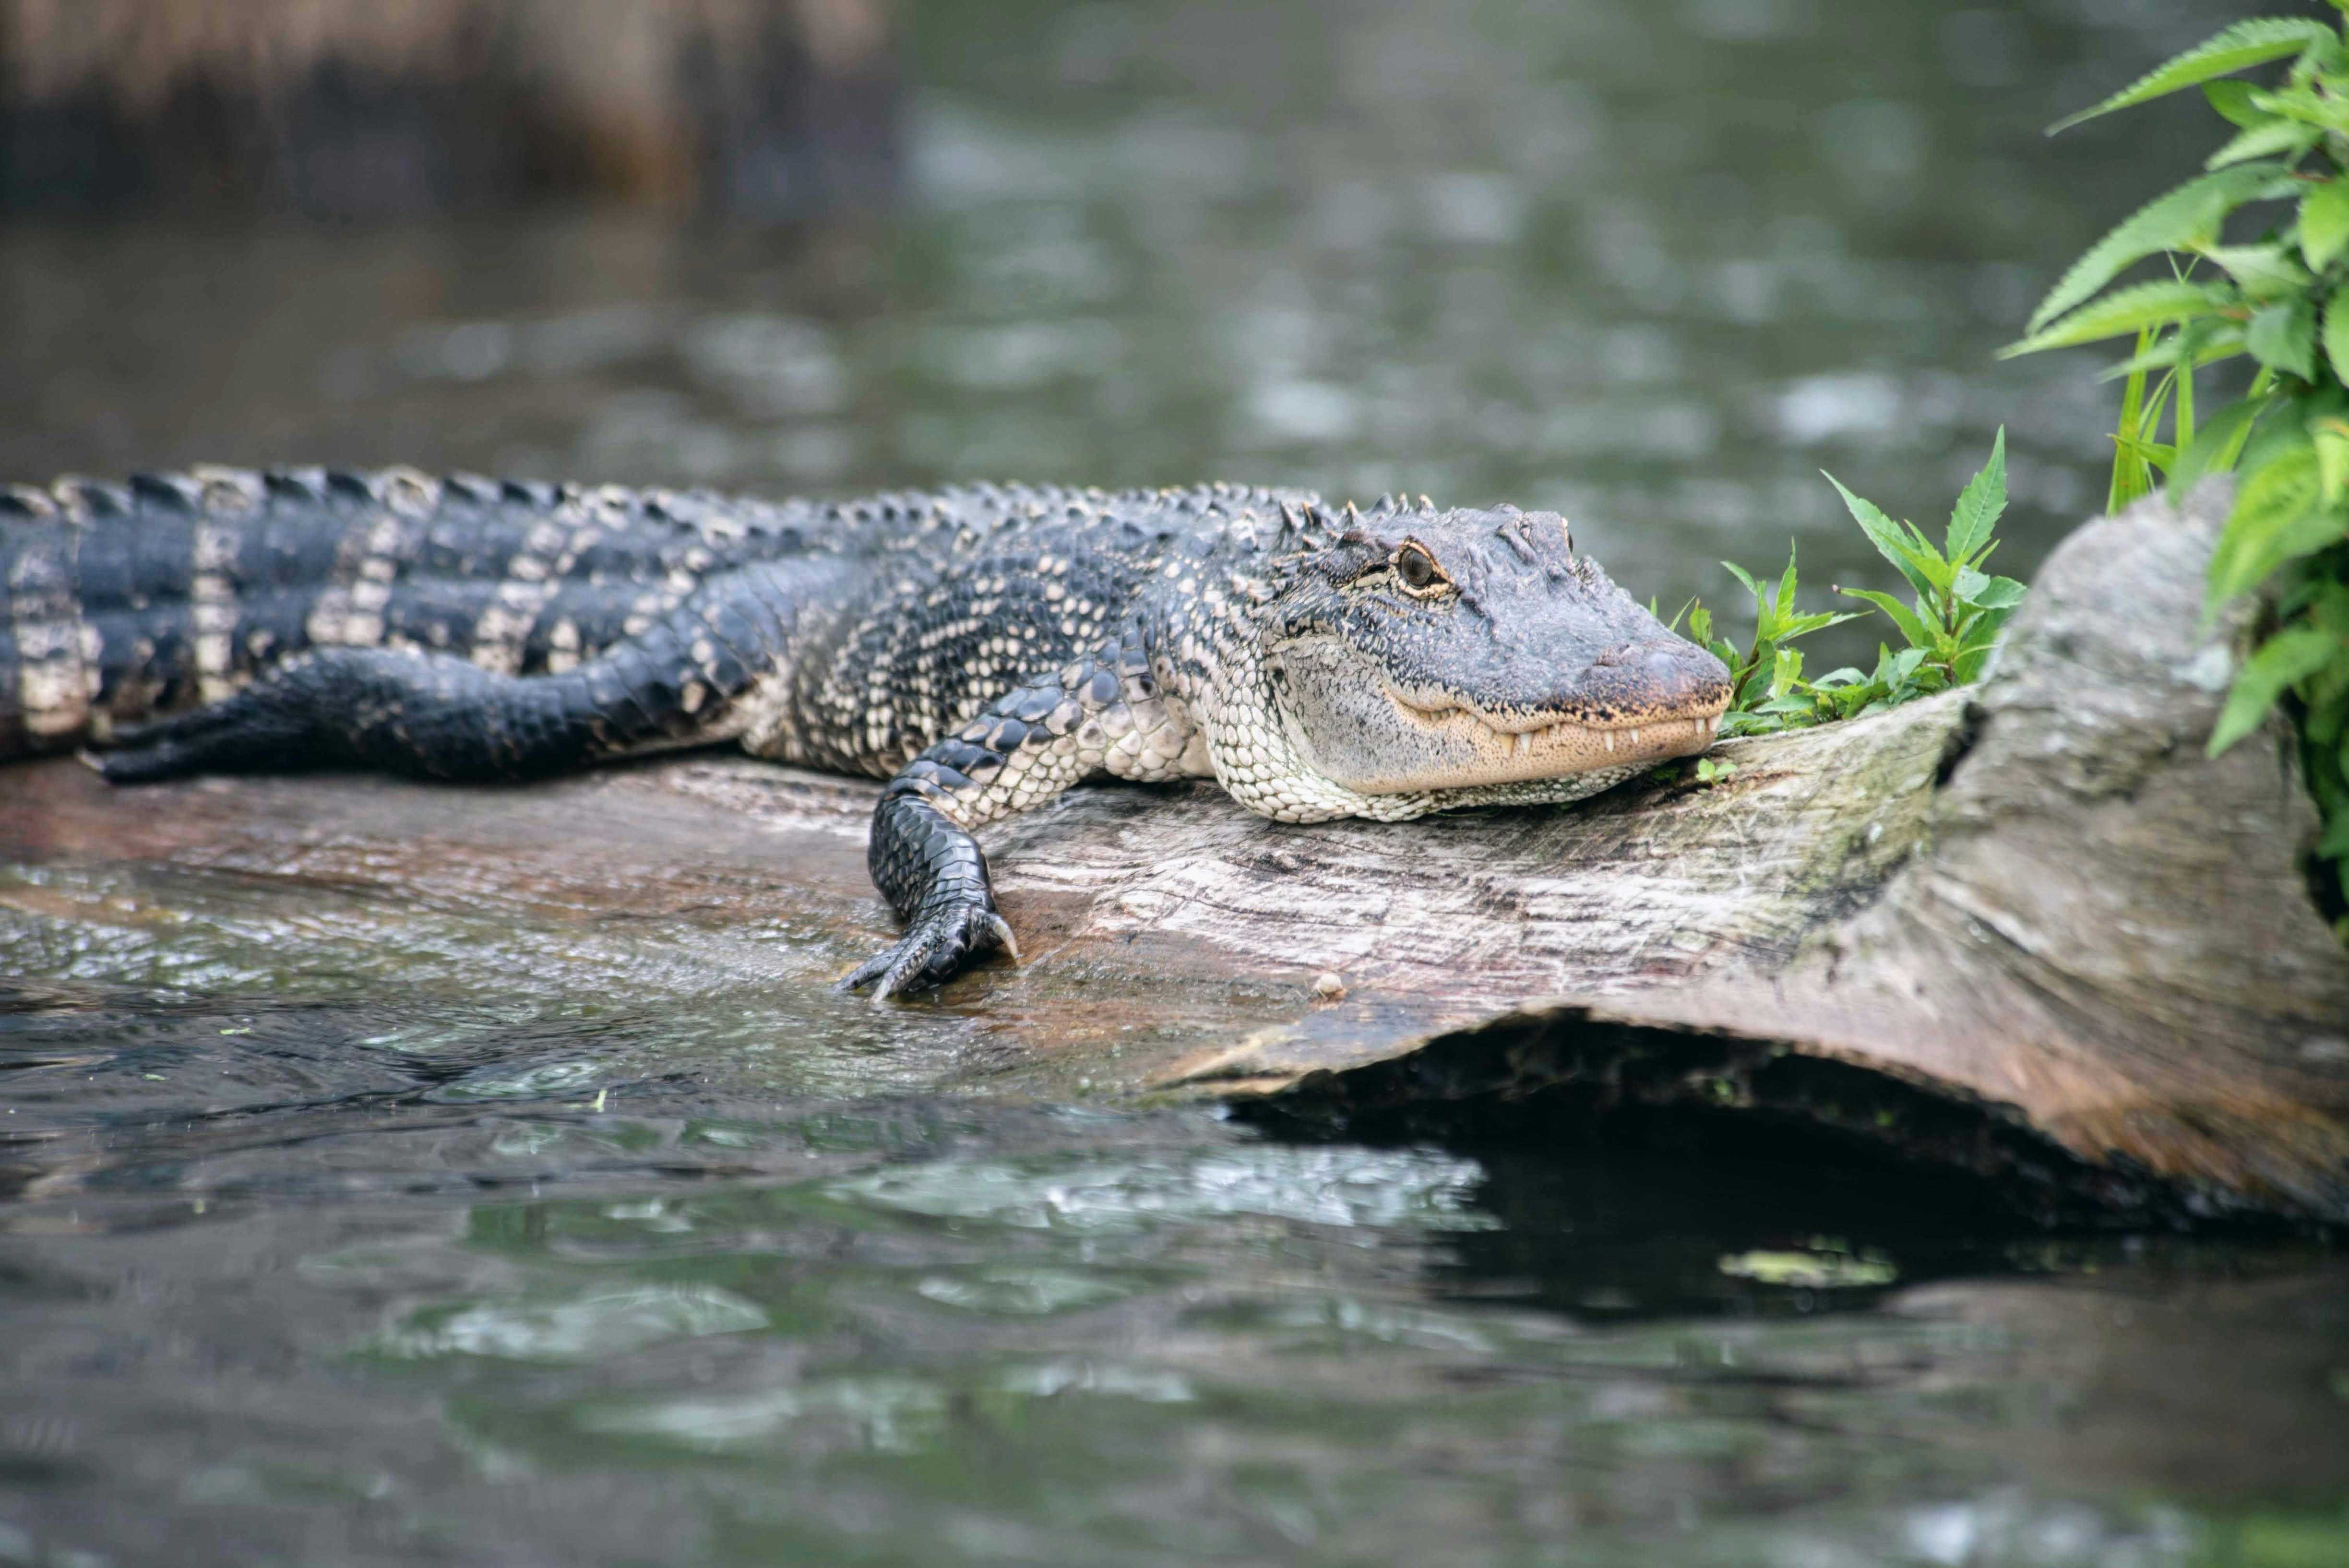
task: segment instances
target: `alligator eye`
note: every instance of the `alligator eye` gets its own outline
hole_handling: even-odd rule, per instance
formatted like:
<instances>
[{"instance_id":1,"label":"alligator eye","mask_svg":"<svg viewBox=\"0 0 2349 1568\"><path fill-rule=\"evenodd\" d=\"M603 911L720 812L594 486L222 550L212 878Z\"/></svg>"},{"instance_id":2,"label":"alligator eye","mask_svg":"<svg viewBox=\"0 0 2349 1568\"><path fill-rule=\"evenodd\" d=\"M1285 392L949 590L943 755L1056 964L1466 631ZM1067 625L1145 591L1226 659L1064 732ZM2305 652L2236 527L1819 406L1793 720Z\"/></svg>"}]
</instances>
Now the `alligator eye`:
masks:
<instances>
[{"instance_id":1,"label":"alligator eye","mask_svg":"<svg viewBox=\"0 0 2349 1568\"><path fill-rule=\"evenodd\" d=\"M1393 559L1394 569L1406 590L1417 594L1426 594L1448 584L1449 581L1428 552L1415 542L1406 542L1396 553Z\"/></svg>"}]
</instances>

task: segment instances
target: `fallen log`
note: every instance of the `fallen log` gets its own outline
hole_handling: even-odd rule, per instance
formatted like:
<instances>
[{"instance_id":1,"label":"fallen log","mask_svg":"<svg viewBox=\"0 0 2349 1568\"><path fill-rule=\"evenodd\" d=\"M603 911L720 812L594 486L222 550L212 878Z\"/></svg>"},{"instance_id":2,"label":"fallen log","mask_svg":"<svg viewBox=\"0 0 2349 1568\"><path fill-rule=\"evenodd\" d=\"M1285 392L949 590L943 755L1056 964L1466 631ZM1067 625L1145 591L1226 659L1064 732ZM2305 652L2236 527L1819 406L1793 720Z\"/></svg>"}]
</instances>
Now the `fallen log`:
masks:
<instances>
[{"instance_id":1,"label":"fallen log","mask_svg":"<svg viewBox=\"0 0 2349 1568\"><path fill-rule=\"evenodd\" d=\"M1551 1090L1779 1117L2069 1196L2349 1219L2349 966L2298 863L2316 830L2281 725L2215 761L2202 756L2245 629L2244 612L2199 629L2200 585L2224 498L2207 490L2181 513L2154 503L2081 529L2049 560L1983 686L1831 727L1723 744L1727 782L1650 781L1573 808L1467 813L1401 825L1281 826L1247 814L1210 787L1086 789L986 835L1002 904L1029 956L979 970L912 1009L944 1044L874 1062L871 1088L926 1084L1056 1096L1216 1095L1318 1116ZM210 984L299 994L334 942L385 944L381 984L496 995L517 985L644 995L785 994L828 1017L875 1019L866 1004L816 992L888 933L861 864L870 786L730 758L685 758L541 787L454 790L357 779L209 780L122 795L67 761L15 770L1 780L0 968L47 985L137 979L156 955L228 940L187 913L186 872L232 875L295 908L362 889L326 937L291 918L203 969ZM560 975L546 965L546 931L562 932ZM782 921L789 944L744 937ZM432 956L401 968L403 943Z\"/></svg>"}]
</instances>

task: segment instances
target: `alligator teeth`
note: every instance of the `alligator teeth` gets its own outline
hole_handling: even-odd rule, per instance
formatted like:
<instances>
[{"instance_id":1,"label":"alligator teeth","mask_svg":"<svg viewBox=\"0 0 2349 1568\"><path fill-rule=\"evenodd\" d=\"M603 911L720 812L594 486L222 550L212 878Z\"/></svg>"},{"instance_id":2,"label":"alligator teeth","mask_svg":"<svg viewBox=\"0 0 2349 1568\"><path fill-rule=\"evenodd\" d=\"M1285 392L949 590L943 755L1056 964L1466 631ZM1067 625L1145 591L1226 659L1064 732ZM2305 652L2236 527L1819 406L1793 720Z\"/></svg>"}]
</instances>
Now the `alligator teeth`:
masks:
<instances>
[{"instance_id":1,"label":"alligator teeth","mask_svg":"<svg viewBox=\"0 0 2349 1568\"><path fill-rule=\"evenodd\" d=\"M1523 754L1531 750L1535 737L1535 731L1521 731L1516 734L1515 748L1517 753Z\"/></svg>"},{"instance_id":2,"label":"alligator teeth","mask_svg":"<svg viewBox=\"0 0 2349 1568\"><path fill-rule=\"evenodd\" d=\"M1606 748L1611 754L1615 749L1615 738L1612 731L1602 732Z\"/></svg>"},{"instance_id":3,"label":"alligator teeth","mask_svg":"<svg viewBox=\"0 0 2349 1568\"><path fill-rule=\"evenodd\" d=\"M1629 734L1630 743L1636 747L1640 743L1640 730L1636 727L1630 729Z\"/></svg>"}]
</instances>

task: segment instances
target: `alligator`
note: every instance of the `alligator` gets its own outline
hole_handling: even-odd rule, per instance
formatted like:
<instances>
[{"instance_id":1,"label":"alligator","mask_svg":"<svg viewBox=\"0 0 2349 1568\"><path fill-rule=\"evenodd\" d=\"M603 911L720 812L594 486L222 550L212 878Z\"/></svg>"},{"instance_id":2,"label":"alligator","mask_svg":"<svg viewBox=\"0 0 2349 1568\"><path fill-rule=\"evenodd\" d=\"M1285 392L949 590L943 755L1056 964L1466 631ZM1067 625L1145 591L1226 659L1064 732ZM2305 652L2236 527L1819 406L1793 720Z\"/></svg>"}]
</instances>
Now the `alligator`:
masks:
<instances>
[{"instance_id":1,"label":"alligator","mask_svg":"<svg viewBox=\"0 0 2349 1568\"><path fill-rule=\"evenodd\" d=\"M1437 508L1423 496L1335 506L1307 491L1228 485L1132 491L978 485L822 503L377 471L198 469L0 490L0 758L76 748L120 785L211 772L352 767L445 780L526 779L665 749L732 741L758 758L885 779L867 851L872 879L903 923L902 938L840 981L884 997L938 984L995 948L1018 955L973 830L1095 777L1146 782L1212 778L1240 804L1285 823L1351 816L1392 822L1453 808L1579 799L1713 742L1730 694L1729 671L1613 584L1554 511Z\"/></svg>"}]
</instances>

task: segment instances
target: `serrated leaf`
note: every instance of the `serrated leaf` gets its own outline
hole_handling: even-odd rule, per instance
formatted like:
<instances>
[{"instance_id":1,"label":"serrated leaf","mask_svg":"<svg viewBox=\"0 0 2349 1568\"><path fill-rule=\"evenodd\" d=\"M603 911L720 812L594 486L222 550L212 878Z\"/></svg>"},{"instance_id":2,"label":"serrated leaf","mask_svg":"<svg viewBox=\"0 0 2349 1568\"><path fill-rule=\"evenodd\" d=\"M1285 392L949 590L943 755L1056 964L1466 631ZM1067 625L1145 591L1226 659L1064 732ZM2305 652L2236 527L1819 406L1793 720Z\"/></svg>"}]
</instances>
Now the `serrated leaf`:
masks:
<instances>
[{"instance_id":1,"label":"serrated leaf","mask_svg":"<svg viewBox=\"0 0 2349 1568\"><path fill-rule=\"evenodd\" d=\"M2244 329L2247 350L2264 366L2308 380L2315 379L2316 320L2314 307L2305 296L2287 299L2258 310Z\"/></svg>"},{"instance_id":2,"label":"serrated leaf","mask_svg":"<svg viewBox=\"0 0 2349 1568\"><path fill-rule=\"evenodd\" d=\"M1769 689L1774 699L1783 697L1799 679L1803 662L1803 655L1799 650L1781 648L1775 652ZM1764 711L1769 710L1765 704Z\"/></svg>"},{"instance_id":3,"label":"serrated leaf","mask_svg":"<svg viewBox=\"0 0 2349 1568\"><path fill-rule=\"evenodd\" d=\"M2150 71L2136 82L2088 109L2066 118L2050 128L2050 135L2099 116L2270 61L2302 53L2334 42L2335 33L2323 23L2305 18L2257 18L2236 24Z\"/></svg>"},{"instance_id":4,"label":"serrated leaf","mask_svg":"<svg viewBox=\"0 0 2349 1568\"><path fill-rule=\"evenodd\" d=\"M1985 617L1966 640L1951 662L1951 674L1958 684L1969 684L1981 676L1993 651L1999 633L2009 617L2009 613L2002 612Z\"/></svg>"},{"instance_id":5,"label":"serrated leaf","mask_svg":"<svg viewBox=\"0 0 2349 1568\"><path fill-rule=\"evenodd\" d=\"M1839 589L1838 593L1866 601L1875 606L1894 621L1911 648L1920 651L1930 649L1936 638L1920 615L1910 606L1904 605L1889 594L1871 590Z\"/></svg>"},{"instance_id":6,"label":"serrated leaf","mask_svg":"<svg viewBox=\"0 0 2349 1568\"><path fill-rule=\"evenodd\" d=\"M2127 267L2164 250L2189 250L2217 242L2224 217L2236 206L2261 198L2285 170L2282 164L2269 163L2230 168L2199 177L2157 197L2115 227L2074 263L2027 320L2025 332L2035 332L2057 316L2089 298Z\"/></svg>"},{"instance_id":7,"label":"serrated leaf","mask_svg":"<svg viewBox=\"0 0 2349 1568\"><path fill-rule=\"evenodd\" d=\"M1987 587L1971 597L1968 602L1982 609L1992 611L2011 609L2020 604L2028 591L2026 585L2020 581L2002 576L1989 577Z\"/></svg>"},{"instance_id":8,"label":"serrated leaf","mask_svg":"<svg viewBox=\"0 0 2349 1568\"><path fill-rule=\"evenodd\" d=\"M2251 101L2260 109L2324 131L2349 132L2349 108L2332 96L2322 96L2299 86L2268 92L2255 93Z\"/></svg>"},{"instance_id":9,"label":"serrated leaf","mask_svg":"<svg viewBox=\"0 0 2349 1568\"><path fill-rule=\"evenodd\" d=\"M1952 562L1971 558L1977 546L1988 540L2006 504L2004 428L2001 425L1994 438L1992 450L1983 468L1968 481L1953 509L1946 537L1944 554Z\"/></svg>"},{"instance_id":10,"label":"serrated leaf","mask_svg":"<svg viewBox=\"0 0 2349 1568\"><path fill-rule=\"evenodd\" d=\"M1899 528L1878 508L1850 491L1830 474L1826 476L1845 501L1847 508L1881 555L1897 567L1920 595L1930 595L1934 586Z\"/></svg>"},{"instance_id":11,"label":"serrated leaf","mask_svg":"<svg viewBox=\"0 0 2349 1568\"><path fill-rule=\"evenodd\" d=\"M1724 561L1720 563L1758 601L1761 596L1761 591L1754 577L1739 565Z\"/></svg>"},{"instance_id":12,"label":"serrated leaf","mask_svg":"<svg viewBox=\"0 0 2349 1568\"><path fill-rule=\"evenodd\" d=\"M2206 170L2218 170L2251 160L2282 156L2287 164L2294 162L2323 138L2324 128L2275 115L2230 139L2205 161Z\"/></svg>"},{"instance_id":13,"label":"serrated leaf","mask_svg":"<svg viewBox=\"0 0 2349 1568\"><path fill-rule=\"evenodd\" d=\"M2201 90L2213 109L2230 123L2246 129L2266 123L2275 118L2269 112L2256 108L2250 100L2259 89L2248 82L2223 80L2205 82Z\"/></svg>"},{"instance_id":14,"label":"serrated leaf","mask_svg":"<svg viewBox=\"0 0 2349 1568\"><path fill-rule=\"evenodd\" d=\"M2316 186L2303 198L2299 210L2299 236L2302 252L2310 267L2321 272L2349 245L2349 182L2337 179Z\"/></svg>"},{"instance_id":15,"label":"serrated leaf","mask_svg":"<svg viewBox=\"0 0 2349 1568\"><path fill-rule=\"evenodd\" d=\"M2149 350L2098 372L2098 381L2112 381L2144 371L2168 370L2181 363L2190 346L2193 364L2199 368L2245 353L2241 330L2231 324L2207 320L2191 325L2185 332L2193 334L2190 345L2182 340L2184 334L2172 334Z\"/></svg>"},{"instance_id":16,"label":"serrated leaf","mask_svg":"<svg viewBox=\"0 0 2349 1568\"><path fill-rule=\"evenodd\" d=\"M1998 351L1997 357L2003 358L2097 341L2156 327L2217 315L2229 309L2242 309L2244 302L2232 287L2176 281L2159 281L2127 287L2080 307L2049 326Z\"/></svg>"},{"instance_id":17,"label":"serrated leaf","mask_svg":"<svg viewBox=\"0 0 2349 1568\"><path fill-rule=\"evenodd\" d=\"M2339 639L2327 633L2308 629L2285 630L2264 643L2246 663L2232 686L2207 748L2208 756L2217 757L2251 733L2285 691L2348 651Z\"/></svg>"},{"instance_id":18,"label":"serrated leaf","mask_svg":"<svg viewBox=\"0 0 2349 1568\"><path fill-rule=\"evenodd\" d=\"M2251 299L2263 303L2304 289L2312 280L2306 271L2281 243L2243 246L2205 246L2199 253L2224 269Z\"/></svg>"},{"instance_id":19,"label":"serrated leaf","mask_svg":"<svg viewBox=\"0 0 2349 1568\"><path fill-rule=\"evenodd\" d=\"M2297 444L2278 453L2246 474L2209 570L2206 607L2213 610L2235 596L2256 586L2284 562L2324 547L2343 534L2343 515L2322 505L2320 470L2313 442L2302 435Z\"/></svg>"}]
</instances>

